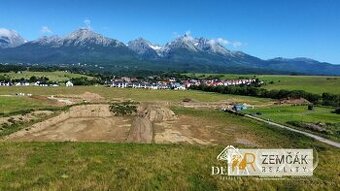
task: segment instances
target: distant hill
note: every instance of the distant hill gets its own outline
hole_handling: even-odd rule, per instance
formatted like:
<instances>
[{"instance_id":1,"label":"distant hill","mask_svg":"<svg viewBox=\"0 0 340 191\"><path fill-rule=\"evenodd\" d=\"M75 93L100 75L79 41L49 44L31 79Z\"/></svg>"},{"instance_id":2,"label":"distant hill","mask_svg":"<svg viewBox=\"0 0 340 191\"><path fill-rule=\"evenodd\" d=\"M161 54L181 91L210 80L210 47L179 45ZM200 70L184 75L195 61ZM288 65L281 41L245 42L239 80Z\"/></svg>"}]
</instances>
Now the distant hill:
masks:
<instances>
[{"instance_id":1,"label":"distant hill","mask_svg":"<svg viewBox=\"0 0 340 191\"><path fill-rule=\"evenodd\" d=\"M89 29L84 28L75 31L65 37L51 36L28 42L24 41L22 37L14 31L2 29L2 33L0 33L0 63L26 63L48 65L67 65L80 63L95 64L103 67L108 70L130 69L137 70L175 70L195 72L232 73L253 73L284 74L295 73L302 74L335 75L340 75L340 65L335 65L306 58L296 58L292 59L278 58L268 60L264 60L239 51L231 51L227 49L217 41L204 38L195 38L189 35L179 37L163 46L156 45L142 38L131 41L126 45L118 40L112 39L99 34Z\"/></svg>"}]
</instances>

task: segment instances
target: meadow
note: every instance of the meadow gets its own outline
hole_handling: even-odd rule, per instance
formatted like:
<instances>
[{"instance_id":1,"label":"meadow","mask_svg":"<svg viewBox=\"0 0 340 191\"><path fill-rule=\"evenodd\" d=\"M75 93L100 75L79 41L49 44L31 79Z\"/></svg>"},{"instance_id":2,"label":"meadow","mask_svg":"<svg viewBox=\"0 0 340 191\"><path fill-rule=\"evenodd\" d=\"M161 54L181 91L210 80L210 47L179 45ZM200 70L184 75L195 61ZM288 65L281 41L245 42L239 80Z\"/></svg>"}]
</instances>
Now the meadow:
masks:
<instances>
[{"instance_id":1,"label":"meadow","mask_svg":"<svg viewBox=\"0 0 340 191\"><path fill-rule=\"evenodd\" d=\"M255 121L230 114L217 111L208 112L203 110L177 108L173 110L179 115L188 115L205 118L212 121L216 121L226 124L226 129L233 123L241 129L236 131L242 138L243 132L250 134L257 140L261 148L314 148L317 152L318 164L313 177L305 177L262 179L251 177L238 178L211 176L211 166L226 165L222 161L217 161L216 157L228 143L244 148L248 146L235 143L232 139L226 138L224 143L218 145L204 146L184 144L123 144L68 142L0 142L0 154L1 158L0 169L0 190L118 190L337 190L340 186L339 167L340 150L323 144L301 135L290 132L286 130L264 125Z\"/></svg>"},{"instance_id":2,"label":"meadow","mask_svg":"<svg viewBox=\"0 0 340 191\"><path fill-rule=\"evenodd\" d=\"M275 106L259 108L245 110L245 112L250 113L256 113L260 112L261 113L261 117L265 119L269 119L277 122L284 123L288 121L297 121L314 122L335 123L339 123L340 121L340 116L337 114L331 112L335 110L334 109L325 107L317 107L319 106L314 107L314 110L309 110L308 111L307 106L290 106L288 105L284 106Z\"/></svg>"},{"instance_id":3,"label":"meadow","mask_svg":"<svg viewBox=\"0 0 340 191\"><path fill-rule=\"evenodd\" d=\"M53 108L53 105L52 105L47 101L40 100L29 97L21 96L0 96L0 116L13 114L17 113L26 112L32 110L48 109Z\"/></svg>"},{"instance_id":4,"label":"meadow","mask_svg":"<svg viewBox=\"0 0 340 191\"><path fill-rule=\"evenodd\" d=\"M213 133L217 144L208 146L184 144L136 144L124 143L120 144L87 142L18 142L0 141L0 190L340 190L340 166L338 162L340 158L340 150L299 134L283 129L276 128L247 118L216 110L200 109L191 109L175 106L171 109L178 115L187 115L219 126ZM73 87L0 87L0 95L12 95L10 96L0 96L1 107L4 113L19 112L26 109L41 109L54 106L45 100L14 95L18 93L30 93L37 96L60 95L78 95L87 92L97 93L108 100L127 99L150 102L163 101L174 103L182 102L186 98L201 102L209 102L230 101L254 105L255 109L246 112L261 112L263 117L267 117L275 121L284 123L288 120L297 120L335 122L340 122L338 115L330 113L330 108L315 107L314 112L307 111L307 106L268 107L274 100L268 99L195 91L152 90L111 88L102 86L77 86ZM314 170L314 177L304 177L263 179L255 177L236 178L211 176L211 166L222 165L227 165L215 158L222 151L224 147L231 144L238 147L265 148L313 148L317 153L318 167ZM249 145L238 142L237 138L250 140L255 144Z\"/></svg>"},{"instance_id":5,"label":"meadow","mask_svg":"<svg viewBox=\"0 0 340 191\"><path fill-rule=\"evenodd\" d=\"M308 110L306 106L292 106L288 105L284 106L274 106L245 110L244 113L253 114L259 114L258 117L275 122L297 128L296 126L292 126L289 122L315 123L334 124L325 128L331 133L327 133L327 134L314 131L309 132L315 133L328 138L332 139L336 141L340 141L340 118L339 114L333 114L334 108L325 107L317 106L312 110ZM302 130L309 131L308 129L304 129Z\"/></svg>"},{"instance_id":6,"label":"meadow","mask_svg":"<svg viewBox=\"0 0 340 191\"><path fill-rule=\"evenodd\" d=\"M102 86L86 86L64 87L18 87L12 86L14 87L0 87L0 95L13 95L17 93L29 93L35 95L46 95L44 96L53 95L78 95L83 93L88 92L96 93L108 99L120 99L118 98L132 99L136 101L158 101L181 102L184 98L189 98L195 101L210 102L220 101L227 100L244 103L245 102L251 104L262 104L271 101L270 99L258 98L246 96L224 95L216 93L203 92L199 91L190 91L192 90L185 91L163 90L132 89L130 88L113 88Z\"/></svg>"},{"instance_id":7,"label":"meadow","mask_svg":"<svg viewBox=\"0 0 340 191\"><path fill-rule=\"evenodd\" d=\"M325 92L335 94L340 94L340 77L328 76L293 76L273 75L261 75L257 77L268 84L263 87L270 90L272 89L281 90L279 89L294 90L304 90L307 92L316 93L321 94ZM273 84L269 83L273 81Z\"/></svg>"},{"instance_id":8,"label":"meadow","mask_svg":"<svg viewBox=\"0 0 340 191\"><path fill-rule=\"evenodd\" d=\"M243 77L246 78L258 78L266 83L263 87L269 90L275 89L278 90L282 89L289 90L304 90L307 92L321 94L325 92L335 94L340 94L340 76L312 76L290 75L265 75L243 74L194 74L190 73L186 75L199 77L216 76L220 77L222 79L238 79Z\"/></svg>"}]
</instances>

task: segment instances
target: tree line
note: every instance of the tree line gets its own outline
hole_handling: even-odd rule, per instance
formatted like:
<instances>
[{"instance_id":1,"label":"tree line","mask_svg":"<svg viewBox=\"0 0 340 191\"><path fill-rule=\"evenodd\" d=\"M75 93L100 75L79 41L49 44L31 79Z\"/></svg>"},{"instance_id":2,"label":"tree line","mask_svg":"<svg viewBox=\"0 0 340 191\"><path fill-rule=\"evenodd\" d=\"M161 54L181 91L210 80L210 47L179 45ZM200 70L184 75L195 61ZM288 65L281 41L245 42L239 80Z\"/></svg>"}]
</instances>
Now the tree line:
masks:
<instances>
[{"instance_id":1,"label":"tree line","mask_svg":"<svg viewBox=\"0 0 340 191\"><path fill-rule=\"evenodd\" d=\"M215 92L225 94L241 95L246 96L250 96L264 98L278 99L291 98L303 98L314 104L320 104L328 106L340 107L340 95L332 94L328 93L324 93L321 95L307 92L303 90L269 90L253 86L212 86L200 85L198 86L190 86L190 89L195 90L200 90L210 92Z\"/></svg>"}]
</instances>

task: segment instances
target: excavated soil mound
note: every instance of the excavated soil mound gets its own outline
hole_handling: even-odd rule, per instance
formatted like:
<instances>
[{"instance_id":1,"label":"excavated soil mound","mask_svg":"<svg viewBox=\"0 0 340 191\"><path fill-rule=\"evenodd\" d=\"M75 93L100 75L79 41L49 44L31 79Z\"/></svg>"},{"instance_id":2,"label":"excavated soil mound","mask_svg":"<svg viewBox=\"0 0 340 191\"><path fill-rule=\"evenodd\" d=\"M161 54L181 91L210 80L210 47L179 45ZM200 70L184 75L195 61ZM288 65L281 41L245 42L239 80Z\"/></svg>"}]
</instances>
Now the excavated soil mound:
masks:
<instances>
[{"instance_id":1,"label":"excavated soil mound","mask_svg":"<svg viewBox=\"0 0 340 191\"><path fill-rule=\"evenodd\" d=\"M80 97L89 102L96 102L104 100L105 99L101 96L95 93L90 92L86 92L82 94L81 93Z\"/></svg>"},{"instance_id":2,"label":"excavated soil mound","mask_svg":"<svg viewBox=\"0 0 340 191\"><path fill-rule=\"evenodd\" d=\"M153 123L157 122L168 121L177 119L175 113L164 105L160 104L156 105L148 103L143 103L138 106L137 112L137 116L134 120L132 124L131 128L127 141L130 142L147 143L151 143L153 139Z\"/></svg>"},{"instance_id":3,"label":"excavated soil mound","mask_svg":"<svg viewBox=\"0 0 340 191\"><path fill-rule=\"evenodd\" d=\"M277 102L277 104L286 104L301 105L307 105L311 103L307 100L303 98L296 99L292 99L292 98L290 99L282 99Z\"/></svg>"},{"instance_id":4,"label":"excavated soil mound","mask_svg":"<svg viewBox=\"0 0 340 191\"><path fill-rule=\"evenodd\" d=\"M112 117L114 113L110 112L109 105L107 104L90 104L88 105L83 105L75 106L71 107L69 111L65 113L71 117L108 117Z\"/></svg>"},{"instance_id":5,"label":"excavated soil mound","mask_svg":"<svg viewBox=\"0 0 340 191\"><path fill-rule=\"evenodd\" d=\"M165 121L176 120L177 118L174 112L165 106L159 105L149 105L145 106L141 106L139 109L140 116L141 116L148 119L152 122L158 122Z\"/></svg>"}]
</instances>

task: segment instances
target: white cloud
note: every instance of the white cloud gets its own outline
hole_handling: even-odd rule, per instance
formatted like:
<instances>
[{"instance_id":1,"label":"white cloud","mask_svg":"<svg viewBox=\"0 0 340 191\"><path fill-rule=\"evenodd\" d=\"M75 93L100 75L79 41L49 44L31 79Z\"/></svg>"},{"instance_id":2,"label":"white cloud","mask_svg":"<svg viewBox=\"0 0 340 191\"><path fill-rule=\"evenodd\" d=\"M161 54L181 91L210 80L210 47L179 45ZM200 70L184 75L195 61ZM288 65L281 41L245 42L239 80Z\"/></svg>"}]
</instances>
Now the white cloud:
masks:
<instances>
[{"instance_id":1,"label":"white cloud","mask_svg":"<svg viewBox=\"0 0 340 191\"><path fill-rule=\"evenodd\" d=\"M223 38L217 38L209 40L209 43L214 44L216 44L217 43L222 45L225 46L229 45L231 43L229 41Z\"/></svg>"},{"instance_id":2,"label":"white cloud","mask_svg":"<svg viewBox=\"0 0 340 191\"><path fill-rule=\"evenodd\" d=\"M40 32L44 34L49 34L54 32L47 26L42 26Z\"/></svg>"},{"instance_id":3,"label":"white cloud","mask_svg":"<svg viewBox=\"0 0 340 191\"><path fill-rule=\"evenodd\" d=\"M236 41L232 43L232 44L234 48L239 48L237 47L243 46L243 43L239 42L240 41Z\"/></svg>"},{"instance_id":4,"label":"white cloud","mask_svg":"<svg viewBox=\"0 0 340 191\"><path fill-rule=\"evenodd\" d=\"M238 48L248 45L245 43L243 43L239 41L234 41L228 40L222 37L218 37L220 38L214 38L209 40L208 43L212 44L211 45L219 43L217 44L219 44L226 47L227 46L234 48ZM184 40L189 40L191 41L196 39L192 36L192 34L191 30L187 30L184 34L185 36ZM178 32L173 32L172 35L177 38L182 36L177 33Z\"/></svg>"},{"instance_id":5,"label":"white cloud","mask_svg":"<svg viewBox=\"0 0 340 191\"><path fill-rule=\"evenodd\" d=\"M180 36L177 32L172 32L172 36L176 38Z\"/></svg>"},{"instance_id":6,"label":"white cloud","mask_svg":"<svg viewBox=\"0 0 340 191\"><path fill-rule=\"evenodd\" d=\"M244 43L237 41L230 41L226 39L220 37L220 38L211 39L209 42L213 44L218 43L224 46L232 46L234 48L238 48L245 45Z\"/></svg>"},{"instance_id":7,"label":"white cloud","mask_svg":"<svg viewBox=\"0 0 340 191\"><path fill-rule=\"evenodd\" d=\"M217 38L216 41L220 44L224 46L228 45L229 44L231 43L227 40L223 38Z\"/></svg>"},{"instance_id":8,"label":"white cloud","mask_svg":"<svg viewBox=\"0 0 340 191\"><path fill-rule=\"evenodd\" d=\"M91 20L90 19L86 19L82 22L84 23L86 28L91 29Z\"/></svg>"}]
</instances>

